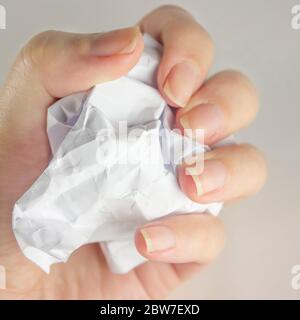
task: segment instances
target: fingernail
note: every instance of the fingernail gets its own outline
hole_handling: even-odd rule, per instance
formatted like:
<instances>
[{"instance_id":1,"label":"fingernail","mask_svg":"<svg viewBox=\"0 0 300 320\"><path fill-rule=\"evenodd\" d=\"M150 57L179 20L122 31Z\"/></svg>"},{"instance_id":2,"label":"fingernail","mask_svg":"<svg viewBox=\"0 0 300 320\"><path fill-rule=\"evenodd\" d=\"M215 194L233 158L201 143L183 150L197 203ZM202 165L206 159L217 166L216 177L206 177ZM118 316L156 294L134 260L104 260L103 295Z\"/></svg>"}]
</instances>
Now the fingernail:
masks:
<instances>
[{"instance_id":1,"label":"fingernail","mask_svg":"<svg viewBox=\"0 0 300 320\"><path fill-rule=\"evenodd\" d=\"M214 139L221 130L224 123L224 116L222 110L217 105L206 103L195 107L181 116L179 120L181 125L184 130L185 128L184 134L192 137L196 137L198 136L203 138L203 135L197 135L197 129L203 130L204 138L204 143L210 142Z\"/></svg>"},{"instance_id":2,"label":"fingernail","mask_svg":"<svg viewBox=\"0 0 300 320\"><path fill-rule=\"evenodd\" d=\"M142 235L145 242L146 248L149 253L165 250L175 247L175 235L173 231L168 227L164 226L149 226L140 230L141 235Z\"/></svg>"},{"instance_id":3,"label":"fingernail","mask_svg":"<svg viewBox=\"0 0 300 320\"><path fill-rule=\"evenodd\" d=\"M186 62L182 62L174 66L171 70L168 76L164 86L164 91L167 96L172 102L181 107L184 107L201 82L201 78L199 70L195 66L190 63Z\"/></svg>"},{"instance_id":4,"label":"fingernail","mask_svg":"<svg viewBox=\"0 0 300 320\"><path fill-rule=\"evenodd\" d=\"M128 54L132 53L135 49L137 45L138 40L140 33L139 28L135 27L131 28L116 30L98 35L94 35L94 38L91 43L90 50L90 54L104 57L109 56L117 54Z\"/></svg>"},{"instance_id":5,"label":"fingernail","mask_svg":"<svg viewBox=\"0 0 300 320\"><path fill-rule=\"evenodd\" d=\"M205 161L204 166L204 172L200 175L195 175L192 167L186 168L187 175L190 175L193 182L195 186L195 190L198 196L214 191L224 186L227 177L227 173L226 169L224 165L221 161L217 160L208 160L210 161Z\"/></svg>"}]
</instances>

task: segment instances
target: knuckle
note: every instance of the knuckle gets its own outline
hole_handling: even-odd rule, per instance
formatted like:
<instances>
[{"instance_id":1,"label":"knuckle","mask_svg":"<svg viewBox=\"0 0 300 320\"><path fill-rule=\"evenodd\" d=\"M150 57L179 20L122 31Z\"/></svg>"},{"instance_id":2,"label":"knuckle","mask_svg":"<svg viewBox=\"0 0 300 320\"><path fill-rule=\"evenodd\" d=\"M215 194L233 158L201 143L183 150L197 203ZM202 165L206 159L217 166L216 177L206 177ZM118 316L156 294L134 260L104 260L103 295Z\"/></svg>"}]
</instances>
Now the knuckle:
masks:
<instances>
[{"instance_id":1,"label":"knuckle","mask_svg":"<svg viewBox=\"0 0 300 320\"><path fill-rule=\"evenodd\" d=\"M186 28L182 28L184 34L183 36L189 35L193 35L193 41L194 45L198 45L198 50L196 50L190 54L194 55L194 59L201 65L201 68L205 68L205 72L208 72L208 69L211 65L213 61L215 53L215 47L214 42L212 37L209 33L204 27L197 23L191 25L187 25Z\"/></svg>"},{"instance_id":2,"label":"knuckle","mask_svg":"<svg viewBox=\"0 0 300 320\"><path fill-rule=\"evenodd\" d=\"M228 69L221 72L216 76L219 84L225 86L229 86L236 91L246 104L247 102L248 117L248 121L251 122L256 115L259 109L259 97L258 92L252 80L248 76L241 72L237 70L232 69Z\"/></svg>"},{"instance_id":3,"label":"knuckle","mask_svg":"<svg viewBox=\"0 0 300 320\"><path fill-rule=\"evenodd\" d=\"M259 161L264 163L265 162L265 158L262 152L255 146L251 144L245 143L241 144L236 146L240 149L240 152L243 152L251 161L251 159Z\"/></svg>"},{"instance_id":4,"label":"knuckle","mask_svg":"<svg viewBox=\"0 0 300 320\"><path fill-rule=\"evenodd\" d=\"M165 4L167 5L163 5L157 8L156 10L160 12L173 13L171 12L179 13L177 12L187 14L189 13L183 8L177 5Z\"/></svg>"},{"instance_id":5,"label":"knuckle","mask_svg":"<svg viewBox=\"0 0 300 320\"><path fill-rule=\"evenodd\" d=\"M37 34L34 36L29 40L29 44L31 44L37 47L44 46L42 45L46 42L44 41L56 35L57 33L57 31L51 30L47 30Z\"/></svg>"},{"instance_id":6,"label":"knuckle","mask_svg":"<svg viewBox=\"0 0 300 320\"><path fill-rule=\"evenodd\" d=\"M17 61L20 65L25 66L30 69L31 68L36 66L39 65L39 61L41 57L41 55L44 50L45 45L50 34L49 30L45 32L39 33L39 34L30 39L26 45L22 48L20 53L18 56Z\"/></svg>"},{"instance_id":7,"label":"knuckle","mask_svg":"<svg viewBox=\"0 0 300 320\"><path fill-rule=\"evenodd\" d=\"M181 7L176 5L166 4L168 5L163 5L158 7L149 13L141 20L141 24L144 25L148 23L146 22L150 19L158 17L162 19L163 22L164 20L164 24L180 20L184 17L189 19L192 18L191 14Z\"/></svg>"},{"instance_id":8,"label":"knuckle","mask_svg":"<svg viewBox=\"0 0 300 320\"><path fill-rule=\"evenodd\" d=\"M264 185L267 179L267 163L264 155L262 151L261 151L256 147L250 144L241 144L236 146L236 154L238 154L237 158L238 162L235 166L239 166L244 168L242 174L246 175L247 187L247 196L253 195L260 191Z\"/></svg>"},{"instance_id":9,"label":"knuckle","mask_svg":"<svg viewBox=\"0 0 300 320\"><path fill-rule=\"evenodd\" d=\"M256 90L254 85L250 78L246 75L240 71L232 69L228 69L228 70L221 71L219 74L220 77L225 80L226 78L227 82L229 79L232 83L240 85L245 87L245 89L253 91L254 90Z\"/></svg>"},{"instance_id":10,"label":"knuckle","mask_svg":"<svg viewBox=\"0 0 300 320\"><path fill-rule=\"evenodd\" d=\"M207 256L204 262L207 264L211 263L213 261L219 256L223 249L225 245L226 234L225 229L223 226L221 227L215 229L217 229L216 232L211 240L207 245L207 247L208 251Z\"/></svg>"},{"instance_id":11,"label":"knuckle","mask_svg":"<svg viewBox=\"0 0 300 320\"><path fill-rule=\"evenodd\" d=\"M207 157L210 159L217 159L223 161L227 168L230 173L230 176L236 176L237 172L241 170L243 175L247 174L247 181L249 181L250 194L254 194L258 192L264 185L267 179L268 172L266 159L262 151L261 151L256 147L250 144L242 143L244 144L235 144L227 146L216 148L211 151L209 151Z\"/></svg>"},{"instance_id":12,"label":"knuckle","mask_svg":"<svg viewBox=\"0 0 300 320\"><path fill-rule=\"evenodd\" d=\"M201 223L199 227L200 229L199 235L200 239L198 237L197 241L198 245L196 244L198 254L199 258L199 263L204 264L208 264L215 260L220 253L223 249L226 241L227 234L226 230L225 225L222 220L217 217L204 213L200 219ZM203 219L205 219L207 223L203 223Z\"/></svg>"},{"instance_id":13,"label":"knuckle","mask_svg":"<svg viewBox=\"0 0 300 320\"><path fill-rule=\"evenodd\" d=\"M249 81L249 79L245 74L238 70L232 69L229 69L222 71L218 74L223 77L226 77L226 79L229 79L235 82L245 81Z\"/></svg>"},{"instance_id":14,"label":"knuckle","mask_svg":"<svg viewBox=\"0 0 300 320\"><path fill-rule=\"evenodd\" d=\"M193 60L203 68L205 73L212 62L214 54L214 42L210 35L201 24L198 23L191 13L176 5L163 5L151 12L142 20L141 24L145 30L149 25L153 27L153 21L161 21L160 26L155 26L155 31L159 36L165 45L164 39L168 39L167 47L171 50L176 50L179 55L184 53L184 57L188 59Z\"/></svg>"},{"instance_id":15,"label":"knuckle","mask_svg":"<svg viewBox=\"0 0 300 320\"><path fill-rule=\"evenodd\" d=\"M22 63L30 67L39 67L49 48L50 48L49 44L51 43L51 40L55 38L58 32L53 30L49 30L40 33L31 38L28 43L24 46L20 53L19 58L21 62Z\"/></svg>"},{"instance_id":16,"label":"knuckle","mask_svg":"<svg viewBox=\"0 0 300 320\"><path fill-rule=\"evenodd\" d=\"M268 173L267 163L266 158L264 154L261 150L254 146L250 144L244 144L244 149L246 153L246 155L254 165L256 167L252 170L256 173L252 176L256 179L254 186L254 190L253 192L255 193L262 189L262 188L266 182Z\"/></svg>"},{"instance_id":17,"label":"knuckle","mask_svg":"<svg viewBox=\"0 0 300 320\"><path fill-rule=\"evenodd\" d=\"M216 238L215 254L214 257L215 257L220 254L225 245L227 236L227 231L226 227L224 223L221 219L216 218L215 225L217 237Z\"/></svg>"}]
</instances>

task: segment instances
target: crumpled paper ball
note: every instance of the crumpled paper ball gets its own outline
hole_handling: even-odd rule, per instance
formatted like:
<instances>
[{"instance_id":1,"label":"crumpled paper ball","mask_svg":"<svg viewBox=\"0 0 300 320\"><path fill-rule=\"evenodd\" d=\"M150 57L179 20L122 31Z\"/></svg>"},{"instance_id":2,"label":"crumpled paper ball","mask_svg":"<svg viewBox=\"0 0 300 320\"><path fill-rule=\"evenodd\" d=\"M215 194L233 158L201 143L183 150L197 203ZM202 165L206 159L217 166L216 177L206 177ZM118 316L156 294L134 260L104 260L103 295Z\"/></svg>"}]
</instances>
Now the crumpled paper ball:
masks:
<instances>
[{"instance_id":1,"label":"crumpled paper ball","mask_svg":"<svg viewBox=\"0 0 300 320\"><path fill-rule=\"evenodd\" d=\"M221 208L222 203L201 204L191 201L179 188L176 176L176 167L183 158L193 153L203 154L208 148L173 130L174 114L157 89L156 74L161 55L161 46L148 35L144 35L145 50L136 66L124 77L96 86L89 91L75 94L61 99L49 108L47 132L53 156L47 168L15 205L13 213L13 229L18 243L25 256L42 268L45 272L49 272L52 264L67 261L70 255L79 247L88 243L99 243L103 251L111 270L117 273L125 273L147 260L135 249L134 235L137 228L149 221L171 214L182 214L194 212L209 212L217 215ZM181 144L186 146L182 152Z\"/></svg>"}]
</instances>

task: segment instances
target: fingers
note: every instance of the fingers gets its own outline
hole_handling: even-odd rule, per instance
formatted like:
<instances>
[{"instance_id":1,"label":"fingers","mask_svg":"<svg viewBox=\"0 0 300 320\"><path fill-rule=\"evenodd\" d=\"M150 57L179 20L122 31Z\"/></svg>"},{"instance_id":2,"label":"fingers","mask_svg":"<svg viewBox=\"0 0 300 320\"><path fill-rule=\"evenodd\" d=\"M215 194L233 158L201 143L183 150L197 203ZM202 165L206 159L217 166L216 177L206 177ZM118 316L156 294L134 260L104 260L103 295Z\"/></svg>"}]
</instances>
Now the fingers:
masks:
<instances>
[{"instance_id":1,"label":"fingers","mask_svg":"<svg viewBox=\"0 0 300 320\"><path fill-rule=\"evenodd\" d=\"M192 95L200 86L204 80L212 62L213 56L213 47L211 38L208 34L193 18L189 13L178 7L167 5L159 8L150 13L142 20L140 24L142 31L150 34L163 44L163 55L158 73L158 86L163 95L170 105L180 107L184 107Z\"/></svg>"},{"instance_id":2,"label":"fingers","mask_svg":"<svg viewBox=\"0 0 300 320\"><path fill-rule=\"evenodd\" d=\"M223 223L217 218L208 214L190 214L186 215L177 215L169 217L147 224L137 231L135 239L137 250L144 256L150 260L171 263L183 263L196 262L200 264L206 264L213 260L219 253L223 247L225 239L225 231Z\"/></svg>"},{"instance_id":3,"label":"fingers","mask_svg":"<svg viewBox=\"0 0 300 320\"><path fill-rule=\"evenodd\" d=\"M192 129L191 131L186 130L187 134L195 134L195 130L200 129L204 129L204 142L209 145L213 144L231 134L248 125L254 118L258 110L258 99L256 91L254 87L246 76L236 71L229 70L221 72L212 77L194 94L186 108L178 110L176 117L177 126L181 129Z\"/></svg>"},{"instance_id":4,"label":"fingers","mask_svg":"<svg viewBox=\"0 0 300 320\"><path fill-rule=\"evenodd\" d=\"M193 166L183 166L178 168L178 179L181 188L189 198L196 202L204 203L208 202L223 201L238 199L255 193L260 190L264 183L266 178L266 166L264 158L260 152L252 146L244 144L242 145L233 145L217 148L205 154L204 167L203 172L197 172Z\"/></svg>"}]
</instances>

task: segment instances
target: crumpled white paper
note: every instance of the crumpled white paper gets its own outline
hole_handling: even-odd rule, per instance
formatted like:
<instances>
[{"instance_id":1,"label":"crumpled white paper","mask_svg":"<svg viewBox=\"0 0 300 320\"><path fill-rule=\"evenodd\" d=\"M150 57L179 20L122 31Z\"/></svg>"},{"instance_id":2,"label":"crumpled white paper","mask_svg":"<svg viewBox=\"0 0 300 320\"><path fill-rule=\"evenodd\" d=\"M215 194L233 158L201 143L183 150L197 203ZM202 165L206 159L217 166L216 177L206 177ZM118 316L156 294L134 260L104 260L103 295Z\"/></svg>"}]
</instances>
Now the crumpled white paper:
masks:
<instances>
[{"instance_id":1,"label":"crumpled white paper","mask_svg":"<svg viewBox=\"0 0 300 320\"><path fill-rule=\"evenodd\" d=\"M174 213L209 212L216 215L221 208L222 203L200 204L191 201L180 189L177 182L175 169L179 160L193 151L203 153L207 147L194 142L184 150L185 155L174 153L175 157L169 157L162 147L162 139L170 152L174 151L178 144L193 141L171 130L174 122L174 115L156 88L156 73L161 54L161 46L149 36L145 34L145 50L137 65L125 77L103 84L95 86L92 90L72 95L59 100L48 111L48 134L53 156L48 167L16 204L13 213L13 230L24 255L41 267L45 272L49 272L53 263L66 262L71 254L82 245L89 243L100 243L108 263L113 272L125 273L146 260L137 251L134 244L134 234L136 229L148 221ZM163 128L169 133L168 137L160 135ZM127 135L117 136L123 129L127 129ZM157 161L146 163L151 156ZM117 140L118 152L113 144Z\"/></svg>"}]
</instances>

